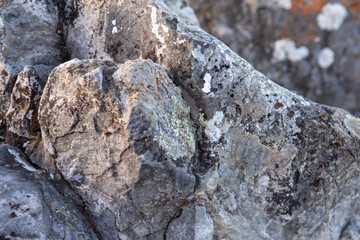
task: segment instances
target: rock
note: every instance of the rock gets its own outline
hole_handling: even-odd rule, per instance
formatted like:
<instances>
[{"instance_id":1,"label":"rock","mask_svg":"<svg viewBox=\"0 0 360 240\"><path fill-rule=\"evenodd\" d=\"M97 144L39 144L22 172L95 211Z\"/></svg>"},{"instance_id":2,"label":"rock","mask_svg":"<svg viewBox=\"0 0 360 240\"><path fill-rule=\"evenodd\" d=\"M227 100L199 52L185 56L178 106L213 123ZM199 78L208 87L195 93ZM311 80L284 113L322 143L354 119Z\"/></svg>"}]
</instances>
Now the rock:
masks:
<instances>
[{"instance_id":1,"label":"rock","mask_svg":"<svg viewBox=\"0 0 360 240\"><path fill-rule=\"evenodd\" d=\"M11 95L9 108L6 114L7 129L11 134L15 134L18 136L26 138L32 138L36 137L40 129L37 117L37 112L39 103L43 88L45 83L40 80L36 73L34 68L25 66L24 70L20 72L18 76Z\"/></svg>"},{"instance_id":2,"label":"rock","mask_svg":"<svg viewBox=\"0 0 360 240\"><path fill-rule=\"evenodd\" d=\"M0 85L0 103L1 101L0 108L0 134L3 135L5 134L6 128L5 116L9 106L11 93L16 79L15 76L10 73L3 64L0 63L0 80L1 78Z\"/></svg>"},{"instance_id":3,"label":"rock","mask_svg":"<svg viewBox=\"0 0 360 240\"><path fill-rule=\"evenodd\" d=\"M316 238L335 239L340 235L349 218L357 216L351 209L357 206L359 143L358 133L359 129L358 119L341 110L316 104L282 88L270 81L243 59L236 55L222 43L195 26L170 13L157 1L128 1L120 3L108 2L100 6L92 2L77 1L78 18L74 19L74 26L69 25L68 46L72 51L72 57L86 58L111 59L122 64L126 59L149 58L161 65L173 80L182 90L182 95L190 107L191 117L197 130L197 149L199 156L195 171L199 181L195 193L206 195L209 200L205 206L214 223L214 239L226 238L230 239L249 238L287 239L292 238L303 239ZM285 54L293 53L291 59L295 60L306 70L297 72L304 74L309 67L304 59L300 59L295 55L299 52L305 57L305 48L300 49L289 42L290 49L285 49ZM269 64L273 55L271 48L266 63ZM284 67L280 60L279 66Z\"/></svg>"},{"instance_id":4,"label":"rock","mask_svg":"<svg viewBox=\"0 0 360 240\"><path fill-rule=\"evenodd\" d=\"M329 2L325 0L313 1L307 1L273 0L269 1L255 0L247 0L241 1L233 0L219 1L189 0L190 5L194 8L202 27L208 32L221 40L237 53L248 61L257 69L274 81L285 87L313 100L321 103L346 109L356 116L360 117L360 84L358 80L360 75L359 69L360 63L360 34L358 30L360 23L358 2L354 0L338 0ZM280 52L284 53L281 59L277 58L279 52L277 46L284 41L289 43L282 47Z\"/></svg>"},{"instance_id":5,"label":"rock","mask_svg":"<svg viewBox=\"0 0 360 240\"><path fill-rule=\"evenodd\" d=\"M58 2L59 29L63 29L67 47L74 59L58 66L51 73L42 94L39 109L39 121L42 139L31 138L24 148L30 159L53 176L55 185L67 181L60 188L64 201L74 202L84 210L74 214L80 219L86 218L100 239L163 239L167 238L214 239L323 239L356 238L358 229L359 195L360 119L343 110L318 104L287 90L272 82L224 44L195 25L171 12L179 8L179 1L141 0L107 1L71 0ZM310 61L320 65L322 74L330 79L329 71L337 71L338 53L333 47L313 45L321 51L328 48L334 52L334 63L317 56L310 45L302 47L290 38L277 43L277 53L273 54L273 48L264 45L267 51L252 51L254 55L266 58L266 67L272 60L281 68L287 68L283 60L300 67L298 73L305 77L321 72L312 72ZM266 21L268 8L278 10L278 5L290 12L292 5L287 1L272 0L258 8L252 4L260 22ZM355 27L345 18L338 30ZM278 30L272 33L267 29L259 33L279 35ZM351 74L352 64L340 74ZM330 40L336 31L326 31ZM261 45L252 38L251 44ZM325 56L333 55L327 50ZM326 20L329 11L324 11ZM272 43L282 38L277 36ZM4 9L11 9L12 3Z\"/></svg>"},{"instance_id":6,"label":"rock","mask_svg":"<svg viewBox=\"0 0 360 240\"><path fill-rule=\"evenodd\" d=\"M192 239L201 240L212 239L213 233L213 222L211 218L207 214L205 208L198 204L193 204L190 206L185 206L179 218L174 219L170 224L166 233L166 239L181 240Z\"/></svg>"},{"instance_id":7,"label":"rock","mask_svg":"<svg viewBox=\"0 0 360 240\"><path fill-rule=\"evenodd\" d=\"M178 214L180 207L194 191L196 181L192 168L196 163L195 134L189 115L189 107L181 96L181 90L175 86L162 68L150 60L129 61L122 65L106 61L80 60L75 59L54 69L46 85L41 99L39 117L45 149L56 158L56 167L85 202L87 211L92 217L97 230L103 238L133 239L138 238L144 239L148 236L163 235L169 221Z\"/></svg>"},{"instance_id":8,"label":"rock","mask_svg":"<svg viewBox=\"0 0 360 240\"><path fill-rule=\"evenodd\" d=\"M18 149L9 145L3 144L0 148L0 238L5 239L97 239L97 237L81 213L74 204L66 198L52 185L51 180L47 178L45 174L35 168L28 162Z\"/></svg>"},{"instance_id":9,"label":"rock","mask_svg":"<svg viewBox=\"0 0 360 240\"><path fill-rule=\"evenodd\" d=\"M0 5L0 44L1 48L0 55L0 99L1 103L0 110L0 124L4 129L5 125L5 115L8 110L10 98L16 77L25 66L32 66L41 80L45 82L52 69L66 58L66 51L63 47L61 35L57 34L59 20L57 6L51 1L32 1L13 0L9 1L4 1ZM21 135L27 135L22 130Z\"/></svg>"}]
</instances>

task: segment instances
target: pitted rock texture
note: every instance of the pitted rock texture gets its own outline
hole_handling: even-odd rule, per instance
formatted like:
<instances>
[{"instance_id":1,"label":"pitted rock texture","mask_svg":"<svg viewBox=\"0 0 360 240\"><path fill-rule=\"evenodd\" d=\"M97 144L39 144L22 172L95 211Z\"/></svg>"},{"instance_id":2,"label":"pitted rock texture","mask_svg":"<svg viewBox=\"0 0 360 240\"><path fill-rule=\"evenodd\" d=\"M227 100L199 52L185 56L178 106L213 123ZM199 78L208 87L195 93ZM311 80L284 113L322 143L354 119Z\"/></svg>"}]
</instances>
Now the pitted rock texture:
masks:
<instances>
[{"instance_id":1,"label":"pitted rock texture","mask_svg":"<svg viewBox=\"0 0 360 240\"><path fill-rule=\"evenodd\" d=\"M226 0L222 1L210 0L189 0L190 5L194 8L202 27L208 32L221 40L236 52L269 78L283 86L313 100L321 103L346 109L356 116L360 116L360 80L360 34L359 29L360 25L359 0L337 0L333 1L321 0L312 1L300 0Z\"/></svg>"},{"instance_id":2,"label":"pitted rock texture","mask_svg":"<svg viewBox=\"0 0 360 240\"><path fill-rule=\"evenodd\" d=\"M37 169L29 163L19 149L6 144L0 145L0 239L97 239L97 237L81 212L71 200L63 195L64 191L58 192L58 191L44 173Z\"/></svg>"},{"instance_id":3,"label":"pitted rock texture","mask_svg":"<svg viewBox=\"0 0 360 240\"><path fill-rule=\"evenodd\" d=\"M195 164L195 133L189 115L189 108L181 96L181 90L173 84L163 69L149 60L129 61L122 65L106 62L72 60L54 69L45 87L41 102L39 117L42 129L42 135L46 150L51 154L56 155L56 167L82 198L88 211L94 218L97 230L103 238L133 239L154 237L158 234L162 235L170 219L178 214L179 208L194 191L196 181L192 169Z\"/></svg>"}]
</instances>

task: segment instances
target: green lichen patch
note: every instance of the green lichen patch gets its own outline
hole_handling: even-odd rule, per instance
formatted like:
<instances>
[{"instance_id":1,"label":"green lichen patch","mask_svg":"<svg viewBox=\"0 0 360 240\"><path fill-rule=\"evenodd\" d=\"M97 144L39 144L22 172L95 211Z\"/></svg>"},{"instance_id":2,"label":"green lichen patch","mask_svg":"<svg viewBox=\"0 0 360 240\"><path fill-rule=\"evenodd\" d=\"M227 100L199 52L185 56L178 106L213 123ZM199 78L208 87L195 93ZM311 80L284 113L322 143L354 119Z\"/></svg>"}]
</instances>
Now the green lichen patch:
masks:
<instances>
[{"instance_id":1,"label":"green lichen patch","mask_svg":"<svg viewBox=\"0 0 360 240\"><path fill-rule=\"evenodd\" d=\"M180 97L176 96L177 97L173 97L173 109L170 115L170 121L171 123L170 128L165 131L161 130L159 140L160 146L165 150L166 154L170 156L177 161L178 158L185 157L190 158L194 155L195 151L195 131L191 123L189 115L190 108Z\"/></svg>"}]
</instances>

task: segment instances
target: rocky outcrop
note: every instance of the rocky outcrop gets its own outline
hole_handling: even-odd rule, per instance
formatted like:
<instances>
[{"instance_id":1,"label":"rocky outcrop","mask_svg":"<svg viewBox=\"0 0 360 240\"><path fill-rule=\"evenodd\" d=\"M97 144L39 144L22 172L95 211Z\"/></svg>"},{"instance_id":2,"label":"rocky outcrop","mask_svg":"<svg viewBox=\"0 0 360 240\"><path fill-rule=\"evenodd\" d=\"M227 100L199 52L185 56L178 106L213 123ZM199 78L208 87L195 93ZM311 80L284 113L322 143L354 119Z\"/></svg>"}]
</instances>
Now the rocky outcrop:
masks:
<instances>
[{"instance_id":1,"label":"rocky outcrop","mask_svg":"<svg viewBox=\"0 0 360 240\"><path fill-rule=\"evenodd\" d=\"M54 67L59 64L65 59L67 54L63 46L62 34L59 28L59 12L56 5L51 1L30 1L12 0L0 2L0 47L1 45L0 58L1 62L0 67L0 99L1 103L0 108L0 129L5 127L5 116L9 109L11 96L17 75L23 70L25 66L32 67L31 73L35 71L44 84L49 74ZM19 133L23 137L29 137L29 134L18 129L11 132ZM16 128L28 128L28 126L21 127L18 124ZM37 91L37 89L33 89L29 91ZM15 123L8 123L12 125Z\"/></svg>"},{"instance_id":2,"label":"rocky outcrop","mask_svg":"<svg viewBox=\"0 0 360 240\"><path fill-rule=\"evenodd\" d=\"M5 144L0 146L0 239L96 239L96 235L81 212L76 206L76 202L71 200L71 192L62 181L58 180L57 184L61 191L59 192L56 187L52 184L53 180L49 179L44 172L37 169L28 162L23 154L17 148Z\"/></svg>"},{"instance_id":3,"label":"rocky outcrop","mask_svg":"<svg viewBox=\"0 0 360 240\"><path fill-rule=\"evenodd\" d=\"M223 239L357 239L359 226L359 195L360 120L343 110L315 103L278 86L229 49L226 45L197 27L193 18L183 21L178 10L186 8L177 2L153 0L111 1L102 2L78 0L59 3L61 29L73 59L54 68L42 92L38 117L42 138L29 140L24 148L30 160L54 178L54 182L66 182L68 197L83 209L76 213L82 223L85 215L97 236L86 233L88 239Z\"/></svg>"},{"instance_id":4,"label":"rocky outcrop","mask_svg":"<svg viewBox=\"0 0 360 240\"><path fill-rule=\"evenodd\" d=\"M313 100L321 103L346 109L356 116L360 116L360 98L358 92L360 91L359 74L360 34L358 30L360 25L359 4L358 0L340 0L330 1L322 0L312 1L298 0L294 1L288 0L226 0L222 1L212 0L189 0L190 5L194 8L199 19L201 26L208 32L221 40L236 52L269 78L285 87Z\"/></svg>"}]
</instances>

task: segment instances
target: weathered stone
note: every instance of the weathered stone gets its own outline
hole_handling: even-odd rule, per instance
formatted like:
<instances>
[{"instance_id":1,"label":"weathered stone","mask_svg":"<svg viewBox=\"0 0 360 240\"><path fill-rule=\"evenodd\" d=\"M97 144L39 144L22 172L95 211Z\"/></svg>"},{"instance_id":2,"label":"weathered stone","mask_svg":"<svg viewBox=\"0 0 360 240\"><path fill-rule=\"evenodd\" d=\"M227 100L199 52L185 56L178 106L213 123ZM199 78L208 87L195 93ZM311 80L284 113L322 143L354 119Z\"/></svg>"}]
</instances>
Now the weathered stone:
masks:
<instances>
[{"instance_id":1,"label":"weathered stone","mask_svg":"<svg viewBox=\"0 0 360 240\"><path fill-rule=\"evenodd\" d=\"M173 220L170 224L166 233L166 238L174 240L185 240L190 239L203 240L212 239L213 233L213 223L212 219L208 216L204 207L198 204L193 204L189 206L184 206L181 215L177 218Z\"/></svg>"},{"instance_id":2,"label":"weathered stone","mask_svg":"<svg viewBox=\"0 0 360 240\"><path fill-rule=\"evenodd\" d=\"M14 147L5 144L0 146L0 239L98 239L81 213L70 200L66 198L52 185L51 180L46 177L45 174L30 165L20 151Z\"/></svg>"},{"instance_id":3,"label":"weathered stone","mask_svg":"<svg viewBox=\"0 0 360 240\"><path fill-rule=\"evenodd\" d=\"M89 60L72 60L54 69L46 85L41 101L39 116L43 140L47 151L56 157L56 166L64 177L80 195L86 204L87 211L94 216L94 222L100 234L106 239L113 238L125 239L144 238L164 231L170 219L178 214L179 208L194 191L195 179L192 168L195 164L195 134L189 115L189 108L182 98L180 89L175 86L161 67L148 60L129 61L122 65L109 62L101 62Z\"/></svg>"},{"instance_id":4,"label":"weathered stone","mask_svg":"<svg viewBox=\"0 0 360 240\"><path fill-rule=\"evenodd\" d=\"M62 39L61 35L57 34L58 24L59 21L57 7L53 1L33 1L11 0L0 3L0 103L0 123L4 129L5 125L5 115L8 110L10 98L16 77L23 68L27 65L33 67L42 81L46 81L53 67L59 64L65 58L66 52L63 48ZM21 135L28 135L21 131Z\"/></svg>"},{"instance_id":5,"label":"weathered stone","mask_svg":"<svg viewBox=\"0 0 360 240\"><path fill-rule=\"evenodd\" d=\"M44 85L45 84L37 75L34 68L26 66L23 71L19 73L11 95L9 108L6 114L7 130L10 134L15 134L18 136L26 138L32 138L37 136L40 129L37 117L38 106Z\"/></svg>"},{"instance_id":6,"label":"weathered stone","mask_svg":"<svg viewBox=\"0 0 360 240\"><path fill-rule=\"evenodd\" d=\"M1 78L0 85L0 133L1 135L5 134L6 128L5 116L9 106L10 102L10 98L11 94L16 78L4 65L0 63L0 80Z\"/></svg>"},{"instance_id":7,"label":"weathered stone","mask_svg":"<svg viewBox=\"0 0 360 240\"><path fill-rule=\"evenodd\" d=\"M112 59L119 62L140 57L149 58L158 63L166 70L177 85L181 87L184 98L189 105L192 119L197 130L198 164L195 169L199 182L196 193L201 194L205 193L209 200L206 204L206 208L214 223L214 239L260 238L279 239L295 238L300 239L318 238L337 239L349 219L357 215L351 210L357 205L359 152L358 119L341 110L316 104L284 89L270 81L244 60L235 54L222 43L195 26L171 14L157 1L138 1L106 2L100 6L91 1L78 1L79 16L69 28L67 43L74 57L87 58L91 57ZM300 49L290 42L286 42L282 44L290 47L278 57L291 55L294 62L303 62L296 54L307 55L305 48Z\"/></svg>"},{"instance_id":8,"label":"weathered stone","mask_svg":"<svg viewBox=\"0 0 360 240\"><path fill-rule=\"evenodd\" d=\"M359 4L357 0L336 0L332 1L320 0L316 1L264 0L225 0L221 1L213 0L189 0L191 6L195 9L202 27L208 32L221 40L241 56L247 60L257 69L274 81L283 86L315 101L329 105L345 108L353 114L360 117L360 84L359 80L360 72L360 33L358 29L360 25ZM324 48L328 54L324 56Z\"/></svg>"},{"instance_id":9,"label":"weathered stone","mask_svg":"<svg viewBox=\"0 0 360 240\"><path fill-rule=\"evenodd\" d=\"M273 83L225 45L196 26L172 13L173 9L179 9L179 1L139 0L109 1L69 0L59 2L59 28L65 32L66 43L73 57L96 60L72 60L55 68L48 81L41 98L39 117L42 139L31 139L24 148L31 160L51 173L57 184L63 177L69 184L65 196L84 208L85 213L76 213L80 217L85 214L102 239L321 239L356 238L358 233L359 183L360 120L345 111L311 102ZM277 53L268 52L271 58L280 61L286 59L302 66L304 77L309 68L304 62L311 57L311 52L288 39L276 43ZM335 65L323 60L332 53L322 46L322 54L315 59L324 71ZM329 28L323 24L330 10L323 11L324 16L319 19L323 27L333 31L339 24L340 31L346 22L340 15L336 27ZM267 1L266 6L289 7L286 1ZM77 194L71 192L70 185ZM140 58L152 60L133 60Z\"/></svg>"}]
</instances>

